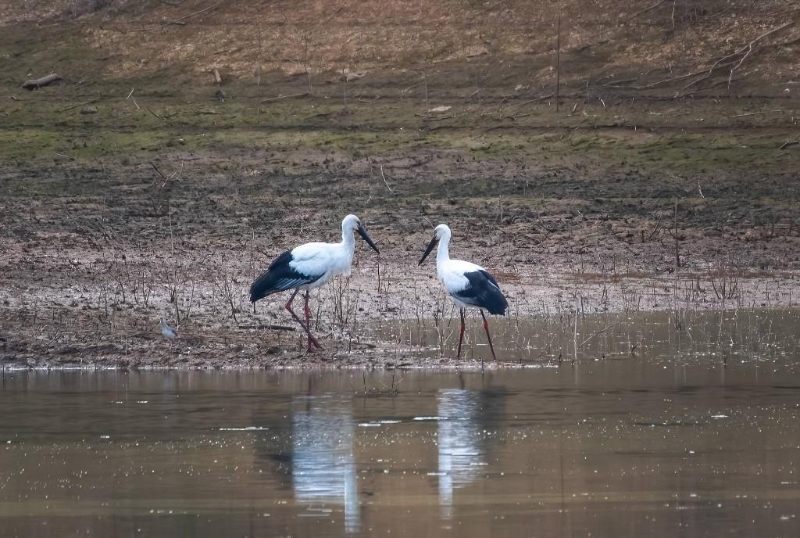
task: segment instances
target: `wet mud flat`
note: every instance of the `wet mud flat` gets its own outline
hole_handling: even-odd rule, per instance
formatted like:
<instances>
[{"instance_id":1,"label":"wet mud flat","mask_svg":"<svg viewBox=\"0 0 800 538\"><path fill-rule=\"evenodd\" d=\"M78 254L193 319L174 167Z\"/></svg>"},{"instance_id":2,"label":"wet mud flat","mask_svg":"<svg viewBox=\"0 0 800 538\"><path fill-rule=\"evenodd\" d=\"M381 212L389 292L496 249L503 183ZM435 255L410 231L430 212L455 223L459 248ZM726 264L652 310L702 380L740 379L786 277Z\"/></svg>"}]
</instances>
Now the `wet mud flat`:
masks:
<instances>
[{"instance_id":1,"label":"wet mud flat","mask_svg":"<svg viewBox=\"0 0 800 538\"><path fill-rule=\"evenodd\" d=\"M495 159L462 166L459 153L423 152L417 156L425 163L409 168L390 193L372 163L337 157L341 172L275 174L251 157L251 169L234 154L191 156L179 153L157 162L171 180L162 179L148 161L96 168L71 165L5 171L0 266L0 355L4 364L25 367L81 367L260 368L265 367L432 366L452 364L452 350L442 343L437 357L414 344L405 346L367 328L378 324L450 335L456 314L435 277L435 262L416 266L434 224L445 221L454 229L452 256L475 261L494 274L509 299L509 320L558 318L566 328L577 315L608 313L722 311L761 308L791 308L797 306L800 229L778 208L761 204L759 221L745 198L711 200L712 187L699 199L694 180L665 196L628 202L633 184L643 193L658 186L661 177L642 175L623 183L576 177L565 172L528 172L518 163L519 180ZM246 295L250 284L282 250L309 240L337 241L342 211L358 213L381 249L380 257L359 246L351 279L338 279L312 294L313 330L323 338L324 352L306 355L300 334L282 307L285 295L271 297L252 308ZM179 339L170 343L159 336L158 319L163 317L179 330ZM776 199L781 187L728 179L748 191L766 189ZM512 364L517 358L513 350L501 361ZM559 353L541 353L541 360L557 358Z\"/></svg>"},{"instance_id":2,"label":"wet mud flat","mask_svg":"<svg viewBox=\"0 0 800 538\"><path fill-rule=\"evenodd\" d=\"M178 330L177 340L164 339L154 318L138 319L138 312L113 313L113 325L79 310L23 309L4 319L1 347L4 368L90 368L313 369L324 368L453 369L482 370L612 359L637 361L642 350L655 348L666 342L683 341L691 350L697 334L710 341L705 349L711 361L725 361L748 349L769 349L774 327L800 326L794 280L735 279L737 299L719 299L713 290L722 286L717 280L636 277L616 280L553 277L545 287L536 276L504 286L510 305L506 317L490 317L490 325L499 361L492 361L478 312L469 312L462 357L455 359L459 323L458 312L435 278L419 272L387 286L407 287L404 293L375 292L373 279L362 274L335 281L312 301L312 327L325 349L308 354L305 335L288 320L280 297L239 313L226 324L214 321L220 311L196 309Z\"/></svg>"},{"instance_id":3,"label":"wet mud flat","mask_svg":"<svg viewBox=\"0 0 800 538\"><path fill-rule=\"evenodd\" d=\"M552 14L525 0L501 5L472 2L435 3L347 2L334 8L307 1L291 8L235 0L199 8L189 3L79 2L56 0L45 5L7 2L0 9L0 49L6 51L0 107L0 360L13 366L228 367L423 364L449 362L444 345L436 358L411 345L403 358L386 357L396 344L368 333L373 323L418 324L445 335L452 314L433 278L433 265L415 266L432 227L443 222L454 230L452 255L486 266L510 295L513 318L572 319L586 313L794 307L800 259L800 153L796 80L799 34L781 1L712 1L700 8L691 2L636 6L616 0L563 2L563 26L554 27ZM352 280L334 282L314 298L314 326L325 342L325 353L307 355L278 298L251 311L246 298L249 284L281 251L308 240L337 240L340 220L351 211L361 217L382 250L379 258L360 250ZM32 68L17 58L34 58L36 66L57 66L63 82L29 92L19 88ZM157 319L166 318L181 334L172 345L159 338Z\"/></svg>"}]
</instances>

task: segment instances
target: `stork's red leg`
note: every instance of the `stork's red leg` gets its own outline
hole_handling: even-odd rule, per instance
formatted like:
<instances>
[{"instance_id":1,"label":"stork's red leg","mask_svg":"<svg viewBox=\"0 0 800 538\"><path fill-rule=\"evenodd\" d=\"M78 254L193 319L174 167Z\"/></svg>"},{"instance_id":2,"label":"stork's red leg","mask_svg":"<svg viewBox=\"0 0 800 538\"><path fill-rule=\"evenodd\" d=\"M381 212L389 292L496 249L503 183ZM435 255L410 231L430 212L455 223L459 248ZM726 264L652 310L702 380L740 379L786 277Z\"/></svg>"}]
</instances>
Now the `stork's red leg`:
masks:
<instances>
[{"instance_id":1,"label":"stork's red leg","mask_svg":"<svg viewBox=\"0 0 800 538\"><path fill-rule=\"evenodd\" d=\"M492 340L489 332L488 323L482 309L481 308L480 312L483 319L483 325L486 332L488 341L493 358L496 363L496 357L495 352L493 348Z\"/></svg>"},{"instance_id":2,"label":"stork's red leg","mask_svg":"<svg viewBox=\"0 0 800 538\"><path fill-rule=\"evenodd\" d=\"M460 326L460 334L459 339L456 359L460 358L463 337L465 330L465 317L464 308L459 309L461 325Z\"/></svg>"},{"instance_id":3,"label":"stork's red leg","mask_svg":"<svg viewBox=\"0 0 800 538\"><path fill-rule=\"evenodd\" d=\"M309 293L307 289L304 295L304 309L305 321L306 325L310 330L310 320L309 297ZM312 341L309 333L307 350L312 352Z\"/></svg>"},{"instance_id":4,"label":"stork's red leg","mask_svg":"<svg viewBox=\"0 0 800 538\"><path fill-rule=\"evenodd\" d=\"M292 302L299 290L299 288L296 288L288 301L285 305L285 309L289 311L295 321L303 328L307 335L311 343L313 343L317 348L322 349L322 347L317 341L311 333L308 327L296 314L292 309Z\"/></svg>"}]
</instances>

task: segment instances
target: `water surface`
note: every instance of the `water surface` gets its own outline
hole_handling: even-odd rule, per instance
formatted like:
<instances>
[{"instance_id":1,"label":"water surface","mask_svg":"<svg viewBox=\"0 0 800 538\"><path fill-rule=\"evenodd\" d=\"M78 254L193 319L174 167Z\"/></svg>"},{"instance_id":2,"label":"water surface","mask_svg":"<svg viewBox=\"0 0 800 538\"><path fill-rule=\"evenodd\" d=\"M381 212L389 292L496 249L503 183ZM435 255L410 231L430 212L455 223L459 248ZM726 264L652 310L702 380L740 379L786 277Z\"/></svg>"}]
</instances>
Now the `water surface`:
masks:
<instances>
[{"instance_id":1,"label":"water surface","mask_svg":"<svg viewBox=\"0 0 800 538\"><path fill-rule=\"evenodd\" d=\"M800 536L800 369L796 346L797 326L774 324L758 338L740 339L736 345L695 332L689 346L686 337L644 338L635 353L624 351L620 340L605 340L606 360L545 361L520 370L453 372L227 372L5 371L0 394L0 536L374 536L570 536L649 537L752 536L791 537Z\"/></svg>"}]
</instances>

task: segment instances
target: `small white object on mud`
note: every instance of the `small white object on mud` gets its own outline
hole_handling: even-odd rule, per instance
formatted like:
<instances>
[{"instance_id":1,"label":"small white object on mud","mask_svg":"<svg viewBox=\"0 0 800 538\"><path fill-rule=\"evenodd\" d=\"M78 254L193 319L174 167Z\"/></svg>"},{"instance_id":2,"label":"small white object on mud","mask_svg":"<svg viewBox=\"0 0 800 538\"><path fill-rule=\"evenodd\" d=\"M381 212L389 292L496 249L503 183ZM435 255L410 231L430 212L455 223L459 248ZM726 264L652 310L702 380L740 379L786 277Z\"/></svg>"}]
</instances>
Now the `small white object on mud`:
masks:
<instances>
[{"instance_id":1,"label":"small white object on mud","mask_svg":"<svg viewBox=\"0 0 800 538\"><path fill-rule=\"evenodd\" d=\"M164 337L171 340L177 338L177 334L175 330L162 318L160 320L161 332Z\"/></svg>"}]
</instances>

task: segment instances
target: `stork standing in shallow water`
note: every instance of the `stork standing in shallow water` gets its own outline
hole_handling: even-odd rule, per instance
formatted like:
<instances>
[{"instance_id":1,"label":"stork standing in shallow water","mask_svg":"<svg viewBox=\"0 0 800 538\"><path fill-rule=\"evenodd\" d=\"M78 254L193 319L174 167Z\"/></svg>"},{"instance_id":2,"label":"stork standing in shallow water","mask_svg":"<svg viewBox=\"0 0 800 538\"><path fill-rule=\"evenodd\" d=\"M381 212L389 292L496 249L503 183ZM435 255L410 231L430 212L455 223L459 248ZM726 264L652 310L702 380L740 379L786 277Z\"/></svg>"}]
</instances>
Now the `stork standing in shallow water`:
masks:
<instances>
[{"instance_id":1,"label":"stork standing in shallow water","mask_svg":"<svg viewBox=\"0 0 800 538\"><path fill-rule=\"evenodd\" d=\"M272 262L267 270L255 280L250 289L250 301L254 303L260 299L272 294L292 289L294 290L285 307L308 335L308 350L312 351L312 344L318 348L322 348L310 331L309 325L310 313L308 303L310 290L322 285L335 275L350 275L355 248L354 232L358 233L377 254L379 250L363 228L359 219L351 214L346 216L342 222L342 241L338 243L328 243L316 242L304 244L283 253ZM304 303L305 325L292 309L292 302L300 289L304 290Z\"/></svg>"},{"instance_id":2,"label":"stork standing in shallow water","mask_svg":"<svg viewBox=\"0 0 800 538\"><path fill-rule=\"evenodd\" d=\"M421 265L438 242L437 257L437 275L450 297L459 309L461 322L457 355L459 359L465 327L465 307L478 307L480 311L493 359L496 360L487 320L482 309L488 310L490 314L505 315L508 303L495 279L481 266L463 260L449 259L449 244L451 236L451 230L446 224L440 224L434 230L434 235L419 263Z\"/></svg>"}]
</instances>

